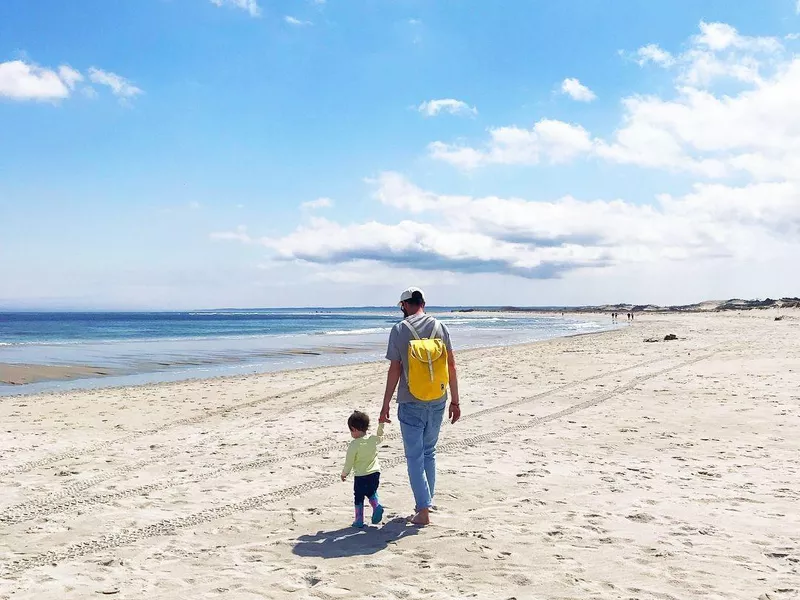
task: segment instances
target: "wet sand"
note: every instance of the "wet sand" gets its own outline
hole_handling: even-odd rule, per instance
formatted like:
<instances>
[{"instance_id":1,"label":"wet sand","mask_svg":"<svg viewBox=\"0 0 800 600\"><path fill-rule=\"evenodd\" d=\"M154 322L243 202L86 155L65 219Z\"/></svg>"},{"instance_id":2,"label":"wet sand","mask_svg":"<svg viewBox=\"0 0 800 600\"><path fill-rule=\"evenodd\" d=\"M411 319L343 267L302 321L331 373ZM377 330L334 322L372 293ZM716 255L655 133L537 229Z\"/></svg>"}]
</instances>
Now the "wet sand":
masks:
<instances>
[{"instance_id":1,"label":"wet sand","mask_svg":"<svg viewBox=\"0 0 800 600\"><path fill-rule=\"evenodd\" d=\"M20 385L45 381L69 380L78 378L101 377L114 374L113 370L108 368L76 365L44 365L0 363L0 384L15 385Z\"/></svg>"},{"instance_id":2,"label":"wet sand","mask_svg":"<svg viewBox=\"0 0 800 600\"><path fill-rule=\"evenodd\" d=\"M87 378L98 378L126 374L144 374L192 367L222 365L230 363L241 363L244 358L240 355L222 355L212 358L199 358L188 360L141 362L132 367L122 369L103 366L0 363L0 384L13 385L20 385L50 381L66 381ZM269 359L280 357L295 357L351 354L364 352L364 348L341 346L323 346L315 347L258 352L251 352L244 357L248 360ZM191 378L192 374L187 372L187 378Z\"/></svg>"}]
</instances>

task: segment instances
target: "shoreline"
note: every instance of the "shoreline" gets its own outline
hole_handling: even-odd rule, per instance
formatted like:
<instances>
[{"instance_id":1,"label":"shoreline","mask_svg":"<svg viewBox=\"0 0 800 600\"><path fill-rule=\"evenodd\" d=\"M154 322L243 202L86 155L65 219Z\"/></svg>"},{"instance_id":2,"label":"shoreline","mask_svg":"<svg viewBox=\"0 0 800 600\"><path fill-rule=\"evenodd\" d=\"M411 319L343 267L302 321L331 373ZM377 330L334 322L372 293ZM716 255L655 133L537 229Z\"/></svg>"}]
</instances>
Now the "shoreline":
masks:
<instances>
[{"instance_id":1,"label":"shoreline","mask_svg":"<svg viewBox=\"0 0 800 600\"><path fill-rule=\"evenodd\" d=\"M487 312L492 313L504 312L511 314L538 314L550 312L557 312L568 314L626 312L652 314L693 314L726 313L755 310L763 310L800 309L800 297L784 297L779 299L752 300L732 299L721 301L706 301L692 304L682 305L661 306L652 304L639 304L623 303L588 306L542 307L509 306L497 307L462 307L454 308L452 312L459 313Z\"/></svg>"},{"instance_id":2,"label":"shoreline","mask_svg":"<svg viewBox=\"0 0 800 600\"><path fill-rule=\"evenodd\" d=\"M37 364L0 362L0 399L47 394L59 394L100 389L114 390L164 384L169 385L182 382L227 380L234 381L244 378L269 374L302 372L341 366L382 363L381 354L368 356L370 349L340 346L327 346L315 348L301 348L262 353L261 356L275 357L334 356L348 356L354 359L307 365L264 365L245 362L229 363L225 360L205 363L197 362L195 366L203 368L204 372L191 369L169 371L170 367L187 365L187 361L177 361L166 365L160 370L129 372L111 367L85 364ZM673 317L714 316L773 320L773 309L753 309L740 312L657 312L639 313L639 318L631 323L621 319L614 327L609 323L601 329L594 331L566 333L542 339L518 342L491 344L455 350L461 355L483 349L523 347L553 340L612 332L642 323L651 323ZM789 322L800 320L800 308L781 309L781 319ZM577 313L581 321L607 319L609 314L600 312ZM562 318L561 312L544 311L540 313L522 313L527 316ZM211 372L215 366L227 365L241 372ZM497 312L474 311L474 316L497 316ZM7 379L25 378L23 383L7 383ZM371 350L382 350L382 342L373 346ZM56 384L46 390L41 384ZM118 384L111 380L123 379Z\"/></svg>"},{"instance_id":3,"label":"shoreline","mask_svg":"<svg viewBox=\"0 0 800 600\"><path fill-rule=\"evenodd\" d=\"M191 375L195 371L185 371L175 372L176 378L170 379L117 384L107 383L111 378L124 375L107 374L95 379L91 375L81 376L71 379L50 380L46 379L24 384L7 384L0 381L0 401L35 396L48 396L104 390L116 391L123 390L134 390L152 387L179 385L185 383L225 382L236 383L247 379L268 376L303 373L314 374L323 370L335 368L345 368L362 365L370 366L381 365L387 362L382 357L348 362L272 369L261 369L243 373L208 375L199 374ZM611 327L594 331L577 332L554 336L532 341L455 349L457 356L466 357L487 350L523 348L556 341L587 336L599 336L620 331L623 327ZM75 370L88 372L100 368L83 365L29 365L34 368ZM73 384L73 387L29 391L23 388L38 383L58 383ZM30 366L0 363L0 378L5 367L25 367ZM136 377L165 374L167 372L149 372L130 375ZM341 353L331 353L331 356L341 355Z\"/></svg>"},{"instance_id":4,"label":"shoreline","mask_svg":"<svg viewBox=\"0 0 800 600\"><path fill-rule=\"evenodd\" d=\"M341 334L316 336L330 339L331 344L231 352L169 360L144 360L129 366L55 363L49 364L0 362L0 398L95 389L118 389L133 386L224 378L237 378L266 373L275 373L358 364L380 363L388 334L389 329L383 334ZM575 320L564 323L592 323L598 326L596 330L584 332L517 330L499 338L495 330L490 330L495 338L481 341L482 332L478 330L467 336L460 353L479 349L518 346L571 336L616 330L622 324L600 323L606 316L586 314ZM558 314L542 314L529 317L550 317L562 319ZM530 339L537 334L545 337ZM302 360L309 364L297 363Z\"/></svg>"}]
</instances>

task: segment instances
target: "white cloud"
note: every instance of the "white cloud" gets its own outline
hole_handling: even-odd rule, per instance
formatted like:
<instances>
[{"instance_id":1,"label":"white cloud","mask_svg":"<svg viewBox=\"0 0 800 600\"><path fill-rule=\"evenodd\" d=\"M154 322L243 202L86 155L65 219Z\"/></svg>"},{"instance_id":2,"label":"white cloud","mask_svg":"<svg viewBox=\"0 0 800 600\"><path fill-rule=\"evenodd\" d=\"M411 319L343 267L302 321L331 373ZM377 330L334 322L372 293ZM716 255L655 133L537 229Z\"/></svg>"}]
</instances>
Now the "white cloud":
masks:
<instances>
[{"instance_id":1,"label":"white cloud","mask_svg":"<svg viewBox=\"0 0 800 600\"><path fill-rule=\"evenodd\" d=\"M731 278L746 263L753 281L784 281L789 257L800 255L800 111L796 111L796 98L800 97L800 58L787 54L776 38L744 36L728 25L700 23L700 33L690 39L686 51L675 57L653 46L638 57L674 69L674 90L666 95L633 95L622 99L622 119L610 136L595 137L578 124L542 118L529 129L513 126L490 128L487 142L476 147L435 142L428 146L432 157L466 169L497 164L531 165L566 162L583 156L615 163L691 174L698 178L687 193L660 194L654 198L580 199L568 195L549 201L442 194L420 188L398 173L384 173L373 180L375 200L398 214L390 220L342 223L311 217L289 234L253 238L243 230L216 234L217 239L229 239L268 249L276 260L329 273L331 280L369 282L359 274L387 268L433 273L486 282L491 273L530 279L553 279L580 269L580 280L602 277L594 273L672 273L683 284L680 273L690 273L700 285L718 271ZM760 265L774 265L770 277L758 275ZM632 281L627 290L640 289L641 281Z\"/></svg>"},{"instance_id":2,"label":"white cloud","mask_svg":"<svg viewBox=\"0 0 800 600\"><path fill-rule=\"evenodd\" d=\"M436 116L443 112L458 116L473 116L477 115L477 109L460 100L452 99L438 99L422 102L417 109L421 113L426 116L431 117Z\"/></svg>"},{"instance_id":3,"label":"white cloud","mask_svg":"<svg viewBox=\"0 0 800 600\"><path fill-rule=\"evenodd\" d=\"M608 248L630 245L646 245L667 246L678 243L693 245L706 234L708 225L731 231L742 226L781 235L800 236L800 183L794 182L753 184L739 188L716 184L695 184L693 192L683 197L660 196L655 205L630 204L621 200L605 201L580 201L568 196L549 202L532 202L516 198L506 199L494 197L479 198L439 195L419 188L397 173L384 173L376 181L375 198L385 205L417 215L425 213L435 214L458 229L487 234L499 239L548 246L571 243L586 245L596 244ZM727 251L738 251L734 244Z\"/></svg>"},{"instance_id":4,"label":"white cloud","mask_svg":"<svg viewBox=\"0 0 800 600\"><path fill-rule=\"evenodd\" d=\"M308 201L301 204L301 208L304 210L313 210L320 209L329 208L333 207L333 202L330 198L322 197L312 201Z\"/></svg>"},{"instance_id":5,"label":"white cloud","mask_svg":"<svg viewBox=\"0 0 800 600\"><path fill-rule=\"evenodd\" d=\"M221 7L224 5L228 5L248 12L252 17L256 17L260 16L261 12L260 8L256 0L210 0L212 4Z\"/></svg>"},{"instance_id":6,"label":"white cloud","mask_svg":"<svg viewBox=\"0 0 800 600\"><path fill-rule=\"evenodd\" d=\"M69 67L63 66L59 68L67 75L66 81L60 74L53 70L36 66L19 60L0 63L0 96L17 100L55 101L69 97L71 88L70 83L74 83L72 76L73 71Z\"/></svg>"},{"instance_id":7,"label":"white cloud","mask_svg":"<svg viewBox=\"0 0 800 600\"><path fill-rule=\"evenodd\" d=\"M218 241L236 241L246 244L257 243L247 232L246 226L240 224L235 231L229 232L214 232L210 234L210 239Z\"/></svg>"},{"instance_id":8,"label":"white cloud","mask_svg":"<svg viewBox=\"0 0 800 600\"><path fill-rule=\"evenodd\" d=\"M69 98L81 82L87 78L79 71L67 65L62 65L55 69L41 67L19 60L0 63L0 96L20 100L55 101ZM121 98L131 98L143 92L118 75L92 67L88 72L88 77L91 82L108 86L115 95ZM93 88L86 86L79 90L87 97L93 97L97 94Z\"/></svg>"},{"instance_id":9,"label":"white cloud","mask_svg":"<svg viewBox=\"0 0 800 600\"><path fill-rule=\"evenodd\" d=\"M590 102L596 99L596 94L586 86L581 83L577 78L565 78L561 85L561 92L568 95L574 100L584 102Z\"/></svg>"},{"instance_id":10,"label":"white cloud","mask_svg":"<svg viewBox=\"0 0 800 600\"><path fill-rule=\"evenodd\" d=\"M396 289L398 281L413 281L415 285L428 289L434 286L449 286L457 284L458 278L454 274L438 271L421 271L417 269L395 265L390 265L367 260L354 260L354 261L337 265L321 265L305 262L290 263L299 268L310 271L308 277L309 281L344 285L351 286L356 285L362 290L366 287L382 286L392 290ZM278 261L279 265L287 263ZM393 290L392 297L397 294Z\"/></svg>"},{"instance_id":11,"label":"white cloud","mask_svg":"<svg viewBox=\"0 0 800 600\"><path fill-rule=\"evenodd\" d=\"M254 240L241 228L234 232L213 234L215 238L254 243L271 249L279 260L304 262L319 265L343 265L366 262L427 271L440 271L465 274L502 273L530 279L549 279L577 269L604 268L620 264L647 263L682 260L746 259L756 253L763 258L780 257L787 247L800 248L800 183L762 183L738 188L717 184L696 184L692 192L680 198L662 194L653 205L634 204L620 200L582 201L568 196L549 202L536 202L515 198L448 196L422 190L397 173L384 173L375 180L375 198L383 204L415 216L415 220L405 219L393 224L375 222L344 224L316 218L284 236ZM426 214L433 222L418 220Z\"/></svg>"},{"instance_id":12,"label":"white cloud","mask_svg":"<svg viewBox=\"0 0 800 600\"><path fill-rule=\"evenodd\" d=\"M622 125L610 142L597 141L596 154L611 161L694 173L706 177L724 177L744 172L759 180L799 178L796 155L800 146L800 117L795 109L793 100L800 92L800 59L785 55L782 45L775 37L745 37L729 25L700 23L700 35L692 37L689 49L679 57L675 97L667 100L654 96L635 96L622 100L625 111ZM744 87L737 93L717 93L713 86L721 77Z\"/></svg>"},{"instance_id":13,"label":"white cloud","mask_svg":"<svg viewBox=\"0 0 800 600\"><path fill-rule=\"evenodd\" d=\"M695 45L702 47L704 46L713 51L718 51L735 48L758 51L775 52L780 50L782 46L776 38L770 36L762 37L743 36L733 27L724 23L708 23L701 21L699 26L701 34L694 36L693 41Z\"/></svg>"},{"instance_id":14,"label":"white cloud","mask_svg":"<svg viewBox=\"0 0 800 600\"><path fill-rule=\"evenodd\" d=\"M302 20L296 18L288 15L284 17L285 22L291 25L296 26L308 26L313 24L310 21Z\"/></svg>"},{"instance_id":15,"label":"white cloud","mask_svg":"<svg viewBox=\"0 0 800 600\"><path fill-rule=\"evenodd\" d=\"M419 269L473 273L486 272L505 272L531 278L546 278L554 276L562 269L561 265L586 266L603 258L591 250L585 251L581 248L531 248L523 244L503 241L481 233L446 229L427 223L403 221L395 225L372 222L350 225L343 225L318 218L309 226L303 226L285 237L263 240L263 245L272 248L283 260L300 260L321 264L334 264L359 260L364 260Z\"/></svg>"},{"instance_id":16,"label":"white cloud","mask_svg":"<svg viewBox=\"0 0 800 600\"><path fill-rule=\"evenodd\" d=\"M592 142L588 133L583 127L557 120L542 119L534 125L532 129L525 129L514 126L493 128L489 130L490 140L486 147L481 149L448 144L438 141L429 145L430 155L435 159L444 161L460 168L470 169L489 164L536 165L544 158L551 163L562 163L591 150Z\"/></svg>"},{"instance_id":17,"label":"white cloud","mask_svg":"<svg viewBox=\"0 0 800 600\"><path fill-rule=\"evenodd\" d=\"M636 54L638 63L641 67L651 62L666 67L672 66L675 61L671 53L663 49L656 44L650 44L638 49Z\"/></svg>"},{"instance_id":18,"label":"white cloud","mask_svg":"<svg viewBox=\"0 0 800 600\"><path fill-rule=\"evenodd\" d=\"M727 24L721 23L708 23L701 21L700 26L701 33L694 38L696 45L706 46L712 50L723 50L735 45L740 38L736 29Z\"/></svg>"},{"instance_id":19,"label":"white cloud","mask_svg":"<svg viewBox=\"0 0 800 600\"><path fill-rule=\"evenodd\" d=\"M88 72L90 81L96 84L109 87L113 94L118 97L124 99L129 99L134 97L143 93L141 89L132 84L126 79L114 73L101 70L95 67L91 67Z\"/></svg>"},{"instance_id":20,"label":"white cloud","mask_svg":"<svg viewBox=\"0 0 800 600\"><path fill-rule=\"evenodd\" d=\"M434 159L443 161L462 169L474 169L489 162L488 157L488 153L480 150L465 146L453 145L438 141L428 144L429 155Z\"/></svg>"},{"instance_id":21,"label":"white cloud","mask_svg":"<svg viewBox=\"0 0 800 600\"><path fill-rule=\"evenodd\" d=\"M780 60L784 50L783 43L776 37L755 37L743 35L730 25L719 23L710 23L700 22L700 34L691 37L689 48L675 60L680 68L678 82L695 87L706 87L721 79L729 79L750 84L759 84L762 80L762 72Z\"/></svg>"},{"instance_id":22,"label":"white cloud","mask_svg":"<svg viewBox=\"0 0 800 600\"><path fill-rule=\"evenodd\" d=\"M800 97L800 57L788 55L777 38L745 36L727 24L701 22L699 34L691 37L686 52L675 58L654 44L640 49L637 54L643 60L675 67L675 92L671 98L649 95L633 95L622 99L623 114L619 128L608 138L594 137L579 125L543 119L528 131L514 126L489 129L489 140L483 147L437 141L428 146L431 157L468 169L493 164L537 165L547 159L552 163L565 162L582 156L599 158L611 162L688 173L704 178L723 178L745 174L757 180L800 180L800 111L796 110L796 98ZM715 88L719 82L727 84L722 93Z\"/></svg>"},{"instance_id":23,"label":"white cloud","mask_svg":"<svg viewBox=\"0 0 800 600\"><path fill-rule=\"evenodd\" d=\"M707 85L720 78L729 78L750 83L757 82L763 62L761 57L773 56L783 51L783 46L777 37L753 37L740 34L736 28L724 23L708 23L701 21L699 25L700 33L690 38L688 49L678 56L674 56L656 44L652 44L639 48L633 57L641 67L651 63L666 67L678 66L680 70L679 80L692 86Z\"/></svg>"},{"instance_id":24,"label":"white cloud","mask_svg":"<svg viewBox=\"0 0 800 600\"><path fill-rule=\"evenodd\" d=\"M84 80L84 76L78 71L66 65L62 65L59 69L59 76L66 86L71 90L75 89L76 84Z\"/></svg>"},{"instance_id":25,"label":"white cloud","mask_svg":"<svg viewBox=\"0 0 800 600\"><path fill-rule=\"evenodd\" d=\"M759 81L736 95L716 95L713 91L688 87L679 88L677 96L669 101L654 97L637 97L626 99L624 125L615 135L612 143L598 145L600 155L614 161L693 172L711 177L719 177L743 171L758 179L798 179L800 172L796 168L800 142L800 117L794 99L800 95L800 58L794 58L782 64L776 75Z\"/></svg>"}]
</instances>

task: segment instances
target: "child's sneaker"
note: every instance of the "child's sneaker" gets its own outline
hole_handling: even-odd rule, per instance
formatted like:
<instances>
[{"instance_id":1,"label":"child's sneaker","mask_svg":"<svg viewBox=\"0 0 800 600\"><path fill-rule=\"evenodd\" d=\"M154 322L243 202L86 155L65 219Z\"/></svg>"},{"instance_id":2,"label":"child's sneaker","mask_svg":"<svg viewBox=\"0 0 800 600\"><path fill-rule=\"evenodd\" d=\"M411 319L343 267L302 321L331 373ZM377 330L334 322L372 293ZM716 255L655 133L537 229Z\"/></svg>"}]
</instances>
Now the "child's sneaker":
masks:
<instances>
[{"instance_id":1,"label":"child's sneaker","mask_svg":"<svg viewBox=\"0 0 800 600\"><path fill-rule=\"evenodd\" d=\"M365 525L363 521L355 521L352 523L352 527L357 528L363 528L366 526Z\"/></svg>"},{"instance_id":2,"label":"child's sneaker","mask_svg":"<svg viewBox=\"0 0 800 600\"><path fill-rule=\"evenodd\" d=\"M381 523L384 513L384 509L382 505L378 505L374 510L372 516L372 524L376 525Z\"/></svg>"}]
</instances>

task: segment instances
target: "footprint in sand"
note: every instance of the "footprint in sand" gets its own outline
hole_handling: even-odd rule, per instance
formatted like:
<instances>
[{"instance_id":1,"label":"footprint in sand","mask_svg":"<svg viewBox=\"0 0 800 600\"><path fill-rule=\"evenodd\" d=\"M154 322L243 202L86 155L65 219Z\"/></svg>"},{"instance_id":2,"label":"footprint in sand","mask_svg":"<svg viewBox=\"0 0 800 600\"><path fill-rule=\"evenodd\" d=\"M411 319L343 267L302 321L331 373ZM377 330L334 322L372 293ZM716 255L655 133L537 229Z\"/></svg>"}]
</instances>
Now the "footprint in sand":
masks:
<instances>
[{"instance_id":1,"label":"footprint in sand","mask_svg":"<svg viewBox=\"0 0 800 600\"><path fill-rule=\"evenodd\" d=\"M655 517L649 514L645 513L635 513L627 516L626 518L632 521L640 523L649 523L655 520Z\"/></svg>"}]
</instances>

